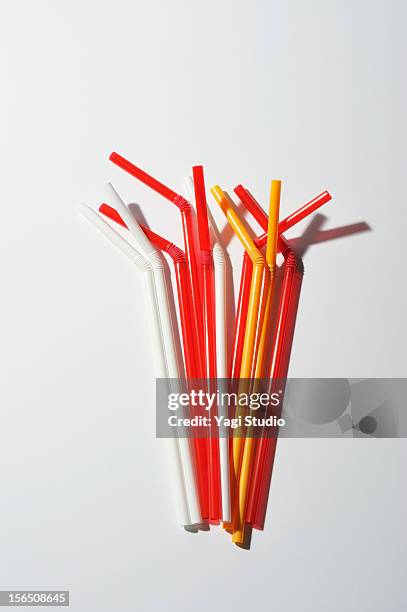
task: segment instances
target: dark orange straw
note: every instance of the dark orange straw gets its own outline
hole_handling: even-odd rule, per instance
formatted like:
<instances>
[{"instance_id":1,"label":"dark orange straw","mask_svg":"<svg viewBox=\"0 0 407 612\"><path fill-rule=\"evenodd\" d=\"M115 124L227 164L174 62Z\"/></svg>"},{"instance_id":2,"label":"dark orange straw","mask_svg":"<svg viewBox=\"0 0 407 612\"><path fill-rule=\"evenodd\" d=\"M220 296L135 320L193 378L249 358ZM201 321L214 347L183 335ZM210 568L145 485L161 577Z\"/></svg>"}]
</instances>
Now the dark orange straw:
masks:
<instances>
[{"instance_id":1,"label":"dark orange straw","mask_svg":"<svg viewBox=\"0 0 407 612\"><path fill-rule=\"evenodd\" d=\"M209 392L216 392L216 378L217 374L216 363L215 299L214 272L214 264L209 230L203 166L193 166L193 178L197 216L200 256L200 263L202 286L203 328L204 350L204 377L207 382ZM217 429L213 413L211 422L214 423L209 440L209 514L211 522L218 523L221 518L222 510L220 479L219 441L216 434Z\"/></svg>"},{"instance_id":2,"label":"dark orange straw","mask_svg":"<svg viewBox=\"0 0 407 612\"><path fill-rule=\"evenodd\" d=\"M151 242L170 256L174 263L181 327L186 375L191 380L199 377L196 361L196 355L193 340L194 327L192 323L192 312L190 306L190 294L188 290L188 280L186 259L183 251L171 242L151 230L144 225L140 224L143 231ZM207 520L209 512L208 475L207 468L207 447L206 440L202 438L194 438L193 443L201 512L202 518ZM124 227L128 228L119 213L112 207L104 202L98 209L103 215Z\"/></svg>"}]
</instances>

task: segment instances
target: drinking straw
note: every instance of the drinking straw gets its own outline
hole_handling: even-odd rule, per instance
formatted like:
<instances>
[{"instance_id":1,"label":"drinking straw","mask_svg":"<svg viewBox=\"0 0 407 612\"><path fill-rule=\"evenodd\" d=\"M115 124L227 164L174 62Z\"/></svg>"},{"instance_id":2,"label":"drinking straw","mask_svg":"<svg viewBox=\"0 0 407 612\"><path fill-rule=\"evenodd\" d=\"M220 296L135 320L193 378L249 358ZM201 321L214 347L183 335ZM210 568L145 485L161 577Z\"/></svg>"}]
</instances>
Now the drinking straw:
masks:
<instances>
[{"instance_id":1,"label":"drinking straw","mask_svg":"<svg viewBox=\"0 0 407 612\"><path fill-rule=\"evenodd\" d=\"M218 185L211 189L212 194L224 213L228 221L247 252L253 264L253 270L249 301L240 375L244 382L239 385L239 397L243 389L247 389L247 381L252 376L255 353L256 337L259 326L260 313L262 309L262 288L265 284L267 278L265 261L261 253L257 248L237 213L234 209L230 200ZM233 530L233 541L240 542L243 534L244 522L244 510L238 492L238 487L241 458L244 442L241 429L233 439L233 454L234 496L238 500L232 512ZM238 402L237 417L243 416L241 408Z\"/></svg>"},{"instance_id":2,"label":"drinking straw","mask_svg":"<svg viewBox=\"0 0 407 612\"><path fill-rule=\"evenodd\" d=\"M191 380L197 378L197 371L196 358L193 345L191 341L193 330L191 322L191 312L189 306L188 280L185 255L181 249L168 240L154 232L142 224L140 226L147 237L152 243L170 256L174 264L183 343L185 366L187 378ZM208 519L208 490L205 440L201 438L193 438L197 476L197 480L201 511L202 519ZM99 212L127 229L127 226L117 211L107 204L102 204L99 208Z\"/></svg>"},{"instance_id":3,"label":"drinking straw","mask_svg":"<svg viewBox=\"0 0 407 612\"><path fill-rule=\"evenodd\" d=\"M258 385L258 381L262 377L263 371L264 350L268 336L269 324L269 316L274 286L276 267L277 244L278 238L278 223L280 203L281 185L281 181L273 180L271 184L269 217L268 222L268 232L266 258L270 273L270 282L268 288L266 299L265 314L263 321L260 341L256 364L255 377L255 385ZM233 541L240 543L244 543L244 529L246 518L247 503L249 495L254 454L256 442L249 430L245 439L239 483L239 505L242 518L239 524L239 529L233 531Z\"/></svg>"},{"instance_id":4,"label":"drinking straw","mask_svg":"<svg viewBox=\"0 0 407 612\"><path fill-rule=\"evenodd\" d=\"M200 261L202 290L201 294L203 314L204 364L204 376L209 393L215 391L214 385L216 377L216 350L214 266L209 231L203 166L193 166L193 178L197 216L200 253ZM219 449L216 422L211 429L208 442L209 476L209 514L211 522L219 522L222 512L221 503ZM214 413L211 418L214 422Z\"/></svg>"},{"instance_id":5,"label":"drinking straw","mask_svg":"<svg viewBox=\"0 0 407 612\"><path fill-rule=\"evenodd\" d=\"M81 205L79 210L108 240L122 251L142 271L144 279L146 306L150 317L156 372L157 377L165 379L168 375L161 323L157 300L156 289L152 267L148 260L144 257L91 208L85 205ZM179 523L185 526L189 526L197 522L195 517L191 518L189 510L183 469L180 452L179 442L178 438L170 438L168 446L170 458L169 462L175 495L176 507Z\"/></svg>"},{"instance_id":6,"label":"drinking straw","mask_svg":"<svg viewBox=\"0 0 407 612\"><path fill-rule=\"evenodd\" d=\"M192 317L195 326L194 335L195 349L198 362L200 365L200 376L203 372L203 341L202 334L203 330L199 281L198 271L195 250L192 211L191 205L183 196L178 194L156 179L114 151L109 158L112 162L176 205L180 211L181 215L184 240L184 244L189 276Z\"/></svg>"},{"instance_id":7,"label":"drinking straw","mask_svg":"<svg viewBox=\"0 0 407 612\"><path fill-rule=\"evenodd\" d=\"M297 312L304 270L301 259L286 244L286 250L283 254L285 259L284 272L277 318L275 334L273 341L272 359L268 375L270 382L269 394L279 390L284 391L288 370ZM253 478L246 520L256 529L263 529L265 518L271 477L277 442L277 435L259 438L253 473ZM282 392L280 402L280 407L282 406L283 396Z\"/></svg>"},{"instance_id":8,"label":"drinking straw","mask_svg":"<svg viewBox=\"0 0 407 612\"><path fill-rule=\"evenodd\" d=\"M204 373L207 378L216 378L216 350L214 292L214 269L208 222L207 205L203 170L203 166L193 166L193 177L198 226L203 291L202 294L202 299L204 326L204 336L205 360Z\"/></svg>"},{"instance_id":9,"label":"drinking straw","mask_svg":"<svg viewBox=\"0 0 407 612\"><path fill-rule=\"evenodd\" d=\"M226 331L227 327L226 316L226 262L225 253L221 244L218 230L210 209L206 206L206 214L209 222L212 245L212 255L214 267L215 287L215 326L216 348L216 364L218 385L221 391L227 391L227 347ZM229 440L226 434L227 430L223 425L219 427L219 451L220 467L221 501L222 505L221 518L223 522L229 522L231 517L230 498L229 455ZM194 182L191 177L186 177L185 182L191 199L194 195ZM218 415L225 418L229 416L222 401L218 406Z\"/></svg>"},{"instance_id":10,"label":"drinking straw","mask_svg":"<svg viewBox=\"0 0 407 612\"><path fill-rule=\"evenodd\" d=\"M205 209L201 215L201 221L198 215L198 231L200 226L207 226L210 236L204 236L204 241L211 249L211 257L213 262L214 274L215 340L217 380L217 386L220 393L220 400L217 407L219 416L224 419L230 416L222 398L222 393L228 391L227 379L226 332L226 264L225 252L220 243L219 233L214 219L206 201L205 191L203 191L204 198L195 193L194 180L190 177L186 177L185 182L191 201L195 199L198 212L198 198L200 202L200 209L205 202ZM217 452L219 466L217 470L217 483L220 479L220 511L219 518L224 522L230 521L230 488L229 465L229 442L228 429L222 422L211 434L212 439L216 431ZM203 176L195 181L202 193ZM201 170L196 170L194 177L199 174Z\"/></svg>"},{"instance_id":11,"label":"drinking straw","mask_svg":"<svg viewBox=\"0 0 407 612\"><path fill-rule=\"evenodd\" d=\"M130 211L111 184L109 184L114 205L134 238L141 253L145 256L152 266L155 285L166 359L168 376L170 380L170 385L174 385L175 380L180 381L180 375L175 345L174 332L170 314L170 309L163 263L159 254L145 235ZM197 492L195 484L194 472L190 449L189 440L184 437L178 437L189 510L192 522L197 523L201 522Z\"/></svg>"}]
</instances>

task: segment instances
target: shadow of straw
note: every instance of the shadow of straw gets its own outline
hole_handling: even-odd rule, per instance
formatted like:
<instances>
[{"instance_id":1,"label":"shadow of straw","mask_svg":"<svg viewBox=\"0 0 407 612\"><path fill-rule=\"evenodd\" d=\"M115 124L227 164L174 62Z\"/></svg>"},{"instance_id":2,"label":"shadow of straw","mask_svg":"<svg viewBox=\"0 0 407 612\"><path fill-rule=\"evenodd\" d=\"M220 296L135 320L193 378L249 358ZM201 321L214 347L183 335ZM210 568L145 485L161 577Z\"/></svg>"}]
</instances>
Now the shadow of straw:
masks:
<instances>
[{"instance_id":1,"label":"shadow of straw","mask_svg":"<svg viewBox=\"0 0 407 612\"><path fill-rule=\"evenodd\" d=\"M320 228L328 219L325 215L317 214L312 220L308 227L302 235L288 240L291 247L302 258L310 246L321 243L342 238L348 237L355 234L373 230L366 222L360 222L321 231Z\"/></svg>"}]
</instances>

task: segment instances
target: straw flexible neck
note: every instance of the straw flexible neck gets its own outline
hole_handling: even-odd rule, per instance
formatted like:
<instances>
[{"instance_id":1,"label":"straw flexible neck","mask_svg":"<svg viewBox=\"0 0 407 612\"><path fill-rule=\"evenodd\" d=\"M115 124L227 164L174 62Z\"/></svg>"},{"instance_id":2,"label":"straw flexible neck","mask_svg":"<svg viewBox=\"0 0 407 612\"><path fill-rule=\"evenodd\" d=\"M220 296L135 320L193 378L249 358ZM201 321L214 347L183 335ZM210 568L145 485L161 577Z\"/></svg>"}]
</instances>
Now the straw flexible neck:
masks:
<instances>
[{"instance_id":1,"label":"straw flexible neck","mask_svg":"<svg viewBox=\"0 0 407 612\"><path fill-rule=\"evenodd\" d=\"M186 264L185 254L183 250L178 247L173 243L160 235L154 232L149 228L142 224L139 224L149 240L156 246L167 253L175 263L182 264Z\"/></svg>"},{"instance_id":2,"label":"straw flexible neck","mask_svg":"<svg viewBox=\"0 0 407 612\"><path fill-rule=\"evenodd\" d=\"M208 250L201 250L200 253L200 260L202 265L205 266L212 266L213 264L213 256L212 251Z\"/></svg>"},{"instance_id":3,"label":"straw flexible neck","mask_svg":"<svg viewBox=\"0 0 407 612\"><path fill-rule=\"evenodd\" d=\"M176 264L186 266L186 259L184 251L175 245L176 244L171 243L171 245L167 248L166 252L171 258L174 262Z\"/></svg>"},{"instance_id":4,"label":"straw flexible neck","mask_svg":"<svg viewBox=\"0 0 407 612\"><path fill-rule=\"evenodd\" d=\"M191 203L182 196L177 194L175 198L172 201L182 213L191 213L192 211L192 207Z\"/></svg>"},{"instance_id":5,"label":"straw flexible neck","mask_svg":"<svg viewBox=\"0 0 407 612\"><path fill-rule=\"evenodd\" d=\"M224 250L219 243L216 242L213 247L212 254L213 260L215 265L224 266L225 266L226 262L225 254Z\"/></svg>"},{"instance_id":6,"label":"straw flexible neck","mask_svg":"<svg viewBox=\"0 0 407 612\"><path fill-rule=\"evenodd\" d=\"M289 244L287 240L283 236L279 236L279 248L284 258L286 266L293 266L299 274L304 274L304 266L302 258L295 251Z\"/></svg>"},{"instance_id":7,"label":"straw flexible neck","mask_svg":"<svg viewBox=\"0 0 407 612\"><path fill-rule=\"evenodd\" d=\"M253 265L253 267L265 267L267 262L261 252L256 248L249 251L248 249L247 253Z\"/></svg>"},{"instance_id":8,"label":"straw flexible neck","mask_svg":"<svg viewBox=\"0 0 407 612\"><path fill-rule=\"evenodd\" d=\"M150 262L139 253L137 252L136 251L137 255L136 257L135 255L133 260L137 267L144 272L148 272L152 271L152 266Z\"/></svg>"}]
</instances>

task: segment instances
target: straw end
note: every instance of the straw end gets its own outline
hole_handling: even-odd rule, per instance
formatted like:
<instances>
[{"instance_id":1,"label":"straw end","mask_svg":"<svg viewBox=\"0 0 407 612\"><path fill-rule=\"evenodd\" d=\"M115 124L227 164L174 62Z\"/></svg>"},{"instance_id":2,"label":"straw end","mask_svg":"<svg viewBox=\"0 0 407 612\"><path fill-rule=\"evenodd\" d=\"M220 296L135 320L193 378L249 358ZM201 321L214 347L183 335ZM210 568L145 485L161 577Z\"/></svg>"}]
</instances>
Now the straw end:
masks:
<instances>
[{"instance_id":1,"label":"straw end","mask_svg":"<svg viewBox=\"0 0 407 612\"><path fill-rule=\"evenodd\" d=\"M220 186L218 185L214 185L210 190L214 198L218 204L222 206L222 202L224 198L224 193Z\"/></svg>"}]
</instances>

